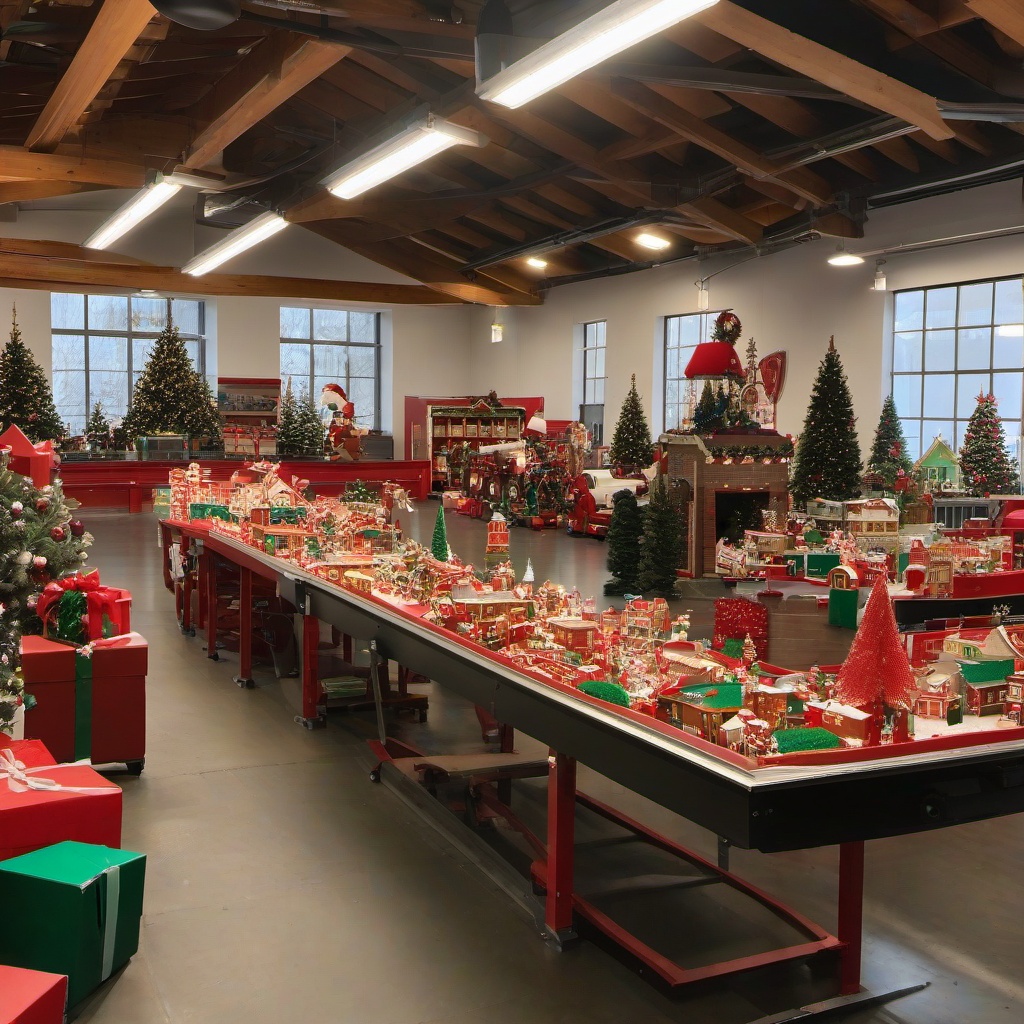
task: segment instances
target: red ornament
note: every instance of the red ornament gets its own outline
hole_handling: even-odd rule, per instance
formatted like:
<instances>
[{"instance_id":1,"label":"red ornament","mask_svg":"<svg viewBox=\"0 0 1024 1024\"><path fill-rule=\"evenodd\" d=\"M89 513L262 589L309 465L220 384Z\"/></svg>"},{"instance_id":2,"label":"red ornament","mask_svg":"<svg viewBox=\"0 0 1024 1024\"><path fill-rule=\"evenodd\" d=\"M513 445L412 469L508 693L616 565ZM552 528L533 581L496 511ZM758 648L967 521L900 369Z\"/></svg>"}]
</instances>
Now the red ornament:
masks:
<instances>
[{"instance_id":1,"label":"red ornament","mask_svg":"<svg viewBox=\"0 0 1024 1024\"><path fill-rule=\"evenodd\" d=\"M41 497L36 500L35 506L37 511L44 512L49 508L50 503L49 498Z\"/></svg>"},{"instance_id":2,"label":"red ornament","mask_svg":"<svg viewBox=\"0 0 1024 1024\"><path fill-rule=\"evenodd\" d=\"M74 537L82 537L85 531L85 527L81 520L74 519L69 522L68 526L71 533Z\"/></svg>"},{"instance_id":3,"label":"red ornament","mask_svg":"<svg viewBox=\"0 0 1024 1024\"><path fill-rule=\"evenodd\" d=\"M61 526L57 526L51 529L50 534L51 538L56 542L60 542L64 540L66 535L65 531Z\"/></svg>"}]
</instances>

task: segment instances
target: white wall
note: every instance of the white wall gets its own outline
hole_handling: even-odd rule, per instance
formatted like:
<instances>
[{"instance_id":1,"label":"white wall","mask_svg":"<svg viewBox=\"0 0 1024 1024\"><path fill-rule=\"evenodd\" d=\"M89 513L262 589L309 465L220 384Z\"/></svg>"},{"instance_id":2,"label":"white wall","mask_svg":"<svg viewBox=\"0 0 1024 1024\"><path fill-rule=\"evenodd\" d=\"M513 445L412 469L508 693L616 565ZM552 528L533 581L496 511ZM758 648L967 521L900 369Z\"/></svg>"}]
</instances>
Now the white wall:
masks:
<instances>
[{"instance_id":1,"label":"white wall","mask_svg":"<svg viewBox=\"0 0 1024 1024\"><path fill-rule=\"evenodd\" d=\"M832 333L849 376L863 446L869 445L889 383L883 377L886 319L893 289L1024 273L1024 235L1018 237L949 246L921 253L885 256L889 293L872 292L875 258L853 268L834 268L825 262L836 242L826 239L752 261L714 277L710 283L711 308L733 308L743 321L744 339L754 336L761 356L777 348L788 351L788 376L779 411L779 427L785 432L800 433L813 380ZM507 324L504 342L491 345L489 327L494 311L477 307L471 318L472 371L470 392L483 393L496 385L503 394L544 394L549 418L571 418L579 413L571 384L580 367L572 348L582 322L607 318L606 438L610 435L633 372L656 430L662 428L660 401L660 317L696 311L696 278L718 271L737 258L717 257L699 267L692 259L646 271L551 289L543 306L500 310ZM864 252L909 242L1024 224L1020 182L1014 181L872 212L863 239L850 242L849 250Z\"/></svg>"},{"instance_id":2,"label":"white wall","mask_svg":"<svg viewBox=\"0 0 1024 1024\"><path fill-rule=\"evenodd\" d=\"M382 424L394 433L396 458L404 457L403 411L405 394L465 394L469 388L469 308L455 305L382 307L357 303L317 301L311 305L381 309L384 381L391 380L393 386L382 395ZM289 299L202 296L207 304L209 338L208 371L221 376L278 377L279 373L279 306ZM251 253L232 261L230 272L405 284L414 282L294 225ZM166 212L127 237L117 248L124 254L162 265L179 266L195 252L223 236L214 229L193 228L187 209ZM107 217L107 210L24 210L16 222L0 224L0 235L81 243ZM49 292L0 288L0 340L6 337L5 325L11 303L16 303L24 339L47 371L51 364Z\"/></svg>"}]
</instances>

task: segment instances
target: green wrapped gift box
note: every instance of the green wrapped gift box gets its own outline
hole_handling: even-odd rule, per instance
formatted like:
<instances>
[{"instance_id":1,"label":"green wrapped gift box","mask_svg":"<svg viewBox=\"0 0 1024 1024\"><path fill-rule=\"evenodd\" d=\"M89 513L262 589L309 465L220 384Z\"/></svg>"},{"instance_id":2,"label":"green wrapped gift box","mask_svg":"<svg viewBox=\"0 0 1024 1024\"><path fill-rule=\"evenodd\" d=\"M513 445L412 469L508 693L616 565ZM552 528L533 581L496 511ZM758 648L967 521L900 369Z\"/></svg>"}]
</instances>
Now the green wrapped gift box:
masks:
<instances>
[{"instance_id":1,"label":"green wrapped gift box","mask_svg":"<svg viewBox=\"0 0 1024 1024\"><path fill-rule=\"evenodd\" d=\"M72 1008L132 957L138 948L145 875L145 854L74 842L65 842L0 862L0 902L7 920L18 926L0 929L0 963L68 976L68 1006Z\"/></svg>"}]
</instances>

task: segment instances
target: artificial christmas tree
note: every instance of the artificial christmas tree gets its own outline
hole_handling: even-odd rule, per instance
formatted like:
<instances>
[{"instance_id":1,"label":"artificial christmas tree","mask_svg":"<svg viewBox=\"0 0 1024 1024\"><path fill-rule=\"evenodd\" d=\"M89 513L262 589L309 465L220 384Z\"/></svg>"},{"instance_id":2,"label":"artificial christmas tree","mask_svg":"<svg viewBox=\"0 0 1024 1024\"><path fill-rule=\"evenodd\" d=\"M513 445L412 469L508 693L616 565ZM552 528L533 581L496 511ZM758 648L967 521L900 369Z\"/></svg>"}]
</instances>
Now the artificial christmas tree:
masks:
<instances>
[{"instance_id":1,"label":"artificial christmas tree","mask_svg":"<svg viewBox=\"0 0 1024 1024\"><path fill-rule=\"evenodd\" d=\"M623 489L612 496L613 508L607 536L608 553L607 566L613 578L604 587L605 594L619 594L636 590L641 556L641 538L643 533L644 515L638 504L634 491Z\"/></svg>"},{"instance_id":2,"label":"artificial christmas tree","mask_svg":"<svg viewBox=\"0 0 1024 1024\"><path fill-rule=\"evenodd\" d=\"M101 402L96 402L86 423L85 436L87 444L94 450L106 450L110 445L110 423L105 414Z\"/></svg>"},{"instance_id":3,"label":"artificial christmas tree","mask_svg":"<svg viewBox=\"0 0 1024 1024\"><path fill-rule=\"evenodd\" d=\"M710 379L706 379L693 416L693 431L702 434L713 433L723 426L723 419L724 405L728 403L723 400L723 390L720 384L718 394Z\"/></svg>"},{"instance_id":4,"label":"artificial christmas tree","mask_svg":"<svg viewBox=\"0 0 1024 1024\"><path fill-rule=\"evenodd\" d=\"M631 385L623 404L613 436L609 456L612 465L626 472L636 472L649 466L653 460L653 448L650 430L636 386L635 373L631 378Z\"/></svg>"},{"instance_id":5,"label":"artificial christmas tree","mask_svg":"<svg viewBox=\"0 0 1024 1024\"><path fill-rule=\"evenodd\" d=\"M440 561L448 561L450 550L447 539L443 505L439 505L430 546L432 555Z\"/></svg>"},{"instance_id":6,"label":"artificial christmas tree","mask_svg":"<svg viewBox=\"0 0 1024 1024\"><path fill-rule=\"evenodd\" d=\"M682 539L678 514L669 497L663 476L659 476L650 496L649 502L643 516L643 528L641 552L637 577L637 586L642 593L669 597L673 593L677 579L676 572L681 556Z\"/></svg>"},{"instance_id":7,"label":"artificial christmas tree","mask_svg":"<svg viewBox=\"0 0 1024 1024\"><path fill-rule=\"evenodd\" d=\"M1016 493L1019 489L1019 478L1006 449L1005 435L994 395L982 393L978 396L976 408L970 419L959 455L961 483L967 493L979 496L994 494Z\"/></svg>"},{"instance_id":8,"label":"artificial christmas tree","mask_svg":"<svg viewBox=\"0 0 1024 1024\"><path fill-rule=\"evenodd\" d=\"M0 356L0 433L12 424L17 424L31 441L58 440L64 436L64 426L56 410L48 378L22 340L15 309L12 313L12 326L9 340Z\"/></svg>"},{"instance_id":9,"label":"artificial christmas tree","mask_svg":"<svg viewBox=\"0 0 1024 1024\"><path fill-rule=\"evenodd\" d=\"M326 429L319 410L312 398L304 389L296 399L296 431L300 449L298 453L310 457L322 458L324 454L324 444Z\"/></svg>"},{"instance_id":10,"label":"artificial christmas tree","mask_svg":"<svg viewBox=\"0 0 1024 1024\"><path fill-rule=\"evenodd\" d=\"M277 454L282 455L294 455L300 453L300 442L297 426L297 402L293 389L291 377L289 375L282 399L280 409L277 438Z\"/></svg>"},{"instance_id":11,"label":"artificial christmas tree","mask_svg":"<svg viewBox=\"0 0 1024 1024\"><path fill-rule=\"evenodd\" d=\"M847 381L833 337L820 367L811 395L811 399L794 461L790 490L796 503L802 505L815 497L838 502L858 496L861 472L861 456L852 402Z\"/></svg>"},{"instance_id":12,"label":"artificial christmas tree","mask_svg":"<svg viewBox=\"0 0 1024 1024\"><path fill-rule=\"evenodd\" d=\"M157 339L138 381L134 385L129 408L122 424L131 444L134 438L162 433L183 434L191 438L206 438L220 441L220 424L208 382L194 368L176 327L169 319L167 325Z\"/></svg>"},{"instance_id":13,"label":"artificial christmas tree","mask_svg":"<svg viewBox=\"0 0 1024 1024\"><path fill-rule=\"evenodd\" d=\"M900 476L909 476L913 469L913 464L908 456L905 437L892 395L885 399L865 472L864 483L867 488L893 491Z\"/></svg>"}]
</instances>

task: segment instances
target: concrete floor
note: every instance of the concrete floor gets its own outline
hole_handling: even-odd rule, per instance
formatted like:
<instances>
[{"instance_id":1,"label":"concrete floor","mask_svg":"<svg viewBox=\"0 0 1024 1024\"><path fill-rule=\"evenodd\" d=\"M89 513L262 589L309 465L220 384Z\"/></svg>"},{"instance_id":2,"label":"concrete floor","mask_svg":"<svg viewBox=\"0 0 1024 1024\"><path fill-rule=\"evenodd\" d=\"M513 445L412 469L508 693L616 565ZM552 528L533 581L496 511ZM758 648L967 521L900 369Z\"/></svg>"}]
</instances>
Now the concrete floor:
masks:
<instances>
[{"instance_id":1,"label":"concrete floor","mask_svg":"<svg viewBox=\"0 0 1024 1024\"><path fill-rule=\"evenodd\" d=\"M297 681L258 671L256 690L239 690L231 681L235 657L209 662L199 640L181 636L160 573L156 523L149 515L83 515L96 538L92 561L106 581L133 590L133 626L150 640L148 764L141 778L116 777L125 788L124 846L149 855L142 949L129 965L88 1003L79 1020L99 1024L341 1024L551 1024L628 1021L739 1024L800 1001L802 972L778 972L669 1000L592 943L560 954L539 938L533 922L385 787L369 784L364 738L373 729L370 718L332 716L328 729L308 733L291 721L299 706ZM927 991L847 1020L941 1024L1018 1022L1024 1013L1021 860L1024 820L1019 816L869 845L864 980L874 990L931 981ZM834 927L835 850L782 855L734 854L733 869L828 927ZM529 553L539 576L578 582L582 594L600 593L605 545L552 532L513 531L512 552L520 572ZM584 769L581 787L712 857L714 837ZM402 727L428 750L480 745L473 712L432 685L430 722ZM797 642L812 612L786 604L773 627L773 658L788 663L836 660ZM449 514L450 542L464 557L482 561L484 526ZM704 627L711 621L708 600L722 592L697 583L680 602ZM436 505L401 517L409 533L429 541ZM679 929L714 928L715 923L680 914ZM841 650L849 636L822 640Z\"/></svg>"}]
</instances>

